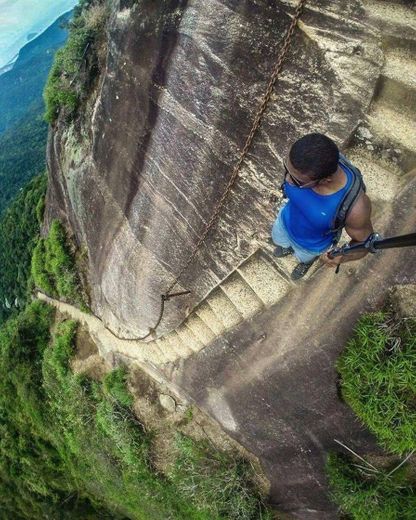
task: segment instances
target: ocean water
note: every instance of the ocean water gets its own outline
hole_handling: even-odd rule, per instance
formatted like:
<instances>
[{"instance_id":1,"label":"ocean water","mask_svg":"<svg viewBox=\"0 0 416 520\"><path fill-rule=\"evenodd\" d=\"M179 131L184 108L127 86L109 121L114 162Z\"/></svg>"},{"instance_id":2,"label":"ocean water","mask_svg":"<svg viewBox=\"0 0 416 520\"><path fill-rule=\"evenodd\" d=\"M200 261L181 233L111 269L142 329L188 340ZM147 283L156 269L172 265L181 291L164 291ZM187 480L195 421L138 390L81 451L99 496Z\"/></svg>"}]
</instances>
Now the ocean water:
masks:
<instances>
[{"instance_id":1,"label":"ocean water","mask_svg":"<svg viewBox=\"0 0 416 520\"><path fill-rule=\"evenodd\" d=\"M78 0L35 0L0 0L0 68L5 66L9 62L14 60L19 51L28 41L42 32L47 28L61 15L74 7L78 2Z\"/></svg>"}]
</instances>

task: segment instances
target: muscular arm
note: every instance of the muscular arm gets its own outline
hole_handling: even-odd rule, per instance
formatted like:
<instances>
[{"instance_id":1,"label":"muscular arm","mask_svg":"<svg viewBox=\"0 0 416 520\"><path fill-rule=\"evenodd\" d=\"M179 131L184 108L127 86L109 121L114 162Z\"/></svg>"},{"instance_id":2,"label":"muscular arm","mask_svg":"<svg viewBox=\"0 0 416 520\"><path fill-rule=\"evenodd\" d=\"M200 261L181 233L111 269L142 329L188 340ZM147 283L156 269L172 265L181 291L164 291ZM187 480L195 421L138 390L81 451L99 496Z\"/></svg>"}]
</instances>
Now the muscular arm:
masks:
<instances>
[{"instance_id":1,"label":"muscular arm","mask_svg":"<svg viewBox=\"0 0 416 520\"><path fill-rule=\"evenodd\" d=\"M347 233L351 238L350 245L365 241L372 232L373 234L373 227L371 221L371 202L368 196L364 192L353 206L345 222L345 229ZM340 263L343 263L360 259L367 255L369 251L360 251L362 252L353 253L331 259L329 259L326 253L321 256L323 262L330 267L334 267Z\"/></svg>"}]
</instances>

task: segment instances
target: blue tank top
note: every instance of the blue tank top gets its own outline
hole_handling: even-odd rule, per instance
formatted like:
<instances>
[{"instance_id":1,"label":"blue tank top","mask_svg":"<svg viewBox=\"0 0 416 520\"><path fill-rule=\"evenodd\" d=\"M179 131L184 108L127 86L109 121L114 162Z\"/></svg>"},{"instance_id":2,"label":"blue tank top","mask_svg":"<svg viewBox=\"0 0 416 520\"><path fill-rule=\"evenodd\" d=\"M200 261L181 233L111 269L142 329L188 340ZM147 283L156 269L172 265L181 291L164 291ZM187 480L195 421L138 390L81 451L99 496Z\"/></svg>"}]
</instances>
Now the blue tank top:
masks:
<instances>
[{"instance_id":1,"label":"blue tank top","mask_svg":"<svg viewBox=\"0 0 416 520\"><path fill-rule=\"evenodd\" d=\"M315 252L322 252L332 243L335 233L326 234L331 228L339 202L350 187L353 180L353 175L349 168L340 164L340 167L345 171L348 180L345 186L337 192L327 195L322 195L316 192L311 188L300 189L284 181L284 190L289 200L282 210L281 216L284 224L289 235L294 242L305 249Z\"/></svg>"}]
</instances>

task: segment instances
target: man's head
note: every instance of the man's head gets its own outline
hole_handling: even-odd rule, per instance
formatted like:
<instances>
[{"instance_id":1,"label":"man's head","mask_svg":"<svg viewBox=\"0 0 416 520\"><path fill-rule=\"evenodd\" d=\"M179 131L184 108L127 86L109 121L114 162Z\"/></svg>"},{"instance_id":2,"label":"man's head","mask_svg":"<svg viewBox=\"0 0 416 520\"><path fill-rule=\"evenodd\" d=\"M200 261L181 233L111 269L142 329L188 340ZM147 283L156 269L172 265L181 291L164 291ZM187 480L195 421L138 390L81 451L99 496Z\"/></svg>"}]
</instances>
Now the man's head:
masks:
<instances>
[{"instance_id":1,"label":"man's head","mask_svg":"<svg viewBox=\"0 0 416 520\"><path fill-rule=\"evenodd\" d=\"M339 158L339 150L335 143L329 138L323 134L317 133L312 133L304 136L295 142L291 147L288 158L288 171L297 177L296 178L301 180L302 184L325 179L329 180L332 175L337 171Z\"/></svg>"}]
</instances>

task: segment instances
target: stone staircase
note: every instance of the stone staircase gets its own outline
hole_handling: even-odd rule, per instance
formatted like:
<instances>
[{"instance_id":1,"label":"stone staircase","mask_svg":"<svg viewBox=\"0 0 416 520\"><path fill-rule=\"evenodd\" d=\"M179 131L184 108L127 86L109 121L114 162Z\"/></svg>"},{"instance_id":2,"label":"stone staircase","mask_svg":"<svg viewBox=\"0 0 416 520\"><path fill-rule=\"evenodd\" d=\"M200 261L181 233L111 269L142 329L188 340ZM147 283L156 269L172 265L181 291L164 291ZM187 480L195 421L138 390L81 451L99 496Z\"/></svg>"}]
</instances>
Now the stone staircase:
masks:
<instances>
[{"instance_id":1,"label":"stone staircase","mask_svg":"<svg viewBox=\"0 0 416 520\"><path fill-rule=\"evenodd\" d=\"M292 285L288 277L287 260L285 267L279 258L275 260L267 251L260 249L246 260L221 283L207 297L176 330L155 342L161 353L165 353L169 350L173 350L180 357L186 357L194 352L198 352L218 337L242 322L249 319L266 308L276 303L285 295Z\"/></svg>"},{"instance_id":2,"label":"stone staircase","mask_svg":"<svg viewBox=\"0 0 416 520\"><path fill-rule=\"evenodd\" d=\"M379 79L372 105L363 128L370 133L374 148L379 155L392 158L402 170L408 171L415 166L416 158L415 144L416 118L415 114L416 98L416 3L409 0L390 2L366 0L365 5L370 23L380 30L385 58L385 64Z\"/></svg>"},{"instance_id":3,"label":"stone staircase","mask_svg":"<svg viewBox=\"0 0 416 520\"><path fill-rule=\"evenodd\" d=\"M368 115L358 127L345 154L363 173L369 196L374 205L373 220L377 221L377 213L384 210L386 204L394 198L403 181L403 174L416 166L416 154L414 147L416 140L416 60L413 55L416 48L416 12L408 1L384 2L368 0L364 2L370 23L382 33L382 42L385 52L385 62ZM156 365L175 362L198 352L226 332L278 302L296 285L290 278L290 273L297 262L292 256L279 259L272 256L273 244L259 243L259 249L237 268L198 305L178 328L162 338L146 343L111 339L112 334L107 330L106 341L113 341L118 351ZM302 283L313 275L319 266L309 271L306 277L296 283Z\"/></svg>"},{"instance_id":4,"label":"stone staircase","mask_svg":"<svg viewBox=\"0 0 416 520\"><path fill-rule=\"evenodd\" d=\"M413 44L416 51L416 12L409 6L409 2L381 2L369 1L364 3L370 22L383 31L382 42L385 52L385 62L369 113L352 138L350 147L344 151L349 159L360 168L363 173L369 196L373 203L374 220L401 187L403 174L416 165L416 60L412 54ZM199 351L219 336L277 302L296 284L290 280L290 272L297 263L293 257L278 259L272 256L272 245L259 244L259 249L216 287L180 326L177 330L155 342L163 357L169 351L174 352L170 358L185 357ZM318 266L300 282L314 275Z\"/></svg>"}]
</instances>

